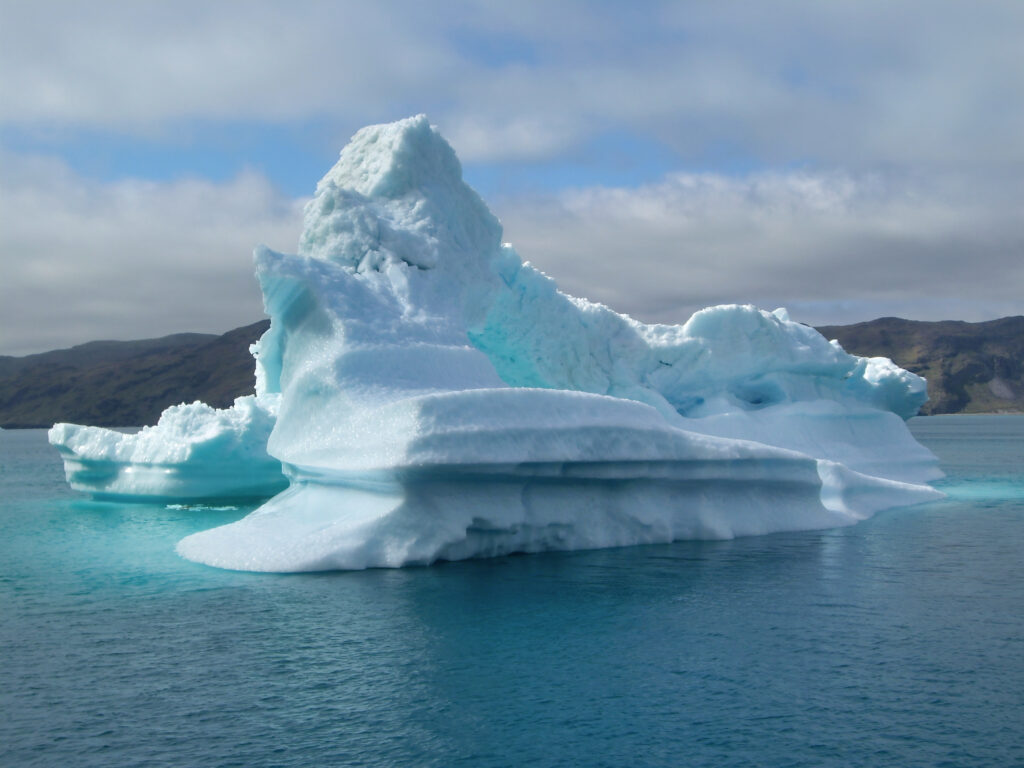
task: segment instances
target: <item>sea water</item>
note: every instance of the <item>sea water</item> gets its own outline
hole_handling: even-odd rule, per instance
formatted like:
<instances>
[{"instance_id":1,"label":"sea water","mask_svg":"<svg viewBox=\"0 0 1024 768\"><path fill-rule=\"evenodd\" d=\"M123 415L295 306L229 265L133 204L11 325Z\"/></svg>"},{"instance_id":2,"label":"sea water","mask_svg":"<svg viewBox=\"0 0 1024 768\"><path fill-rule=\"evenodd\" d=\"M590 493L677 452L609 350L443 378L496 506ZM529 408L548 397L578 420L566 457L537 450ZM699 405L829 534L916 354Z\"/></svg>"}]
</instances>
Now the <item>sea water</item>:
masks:
<instances>
[{"instance_id":1,"label":"sea water","mask_svg":"<svg viewBox=\"0 0 1024 768\"><path fill-rule=\"evenodd\" d=\"M0 432L0 766L64 766L683 766L1004 766L1024 764L1024 415L915 418L911 429L943 459L945 501L886 512L852 528L754 538L510 557L406 569L289 576L225 572L185 562L174 554L174 543L189 533L237 519L250 509L104 504L77 498L63 483L60 461L40 430Z\"/></svg>"}]
</instances>

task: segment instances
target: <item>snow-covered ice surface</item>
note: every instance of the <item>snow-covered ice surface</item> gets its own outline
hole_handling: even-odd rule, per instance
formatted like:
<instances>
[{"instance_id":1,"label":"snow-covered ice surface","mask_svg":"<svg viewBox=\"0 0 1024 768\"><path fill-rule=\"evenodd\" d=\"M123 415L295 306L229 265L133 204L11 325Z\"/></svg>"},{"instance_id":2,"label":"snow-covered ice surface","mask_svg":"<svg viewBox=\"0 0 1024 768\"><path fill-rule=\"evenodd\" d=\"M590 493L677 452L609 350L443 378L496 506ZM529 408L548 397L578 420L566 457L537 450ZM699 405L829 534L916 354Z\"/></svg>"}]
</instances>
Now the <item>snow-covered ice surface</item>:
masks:
<instances>
[{"instance_id":1,"label":"snow-covered ice surface","mask_svg":"<svg viewBox=\"0 0 1024 768\"><path fill-rule=\"evenodd\" d=\"M316 189L296 256L257 248L255 265L272 325L256 346L258 397L280 393L280 408L265 450L282 463L290 487L237 523L188 536L177 548L188 559L230 569L293 571L397 566L512 552L613 546L688 538L716 538L850 524L884 508L936 498L927 482L940 475L935 458L913 440L904 423L926 399L924 380L882 359L858 359L784 314L743 306L717 306L697 313L683 326L644 325L600 305L559 293L554 283L501 242L501 225L461 177L460 162L423 116L360 130Z\"/></svg>"}]
</instances>

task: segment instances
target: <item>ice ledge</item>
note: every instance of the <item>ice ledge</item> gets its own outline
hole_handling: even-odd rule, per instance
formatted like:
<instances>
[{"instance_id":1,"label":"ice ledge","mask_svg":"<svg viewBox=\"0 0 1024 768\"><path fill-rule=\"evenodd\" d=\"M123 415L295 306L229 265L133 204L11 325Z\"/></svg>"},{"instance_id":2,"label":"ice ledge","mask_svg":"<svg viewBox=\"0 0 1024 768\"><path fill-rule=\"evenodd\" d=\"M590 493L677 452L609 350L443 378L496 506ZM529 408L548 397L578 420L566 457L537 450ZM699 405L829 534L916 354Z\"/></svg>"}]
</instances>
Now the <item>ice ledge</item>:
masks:
<instances>
[{"instance_id":1,"label":"ice ledge","mask_svg":"<svg viewBox=\"0 0 1024 768\"><path fill-rule=\"evenodd\" d=\"M791 456L774 460L673 461L641 464L612 462L436 467L379 475L368 485L364 475L351 485L342 478L318 478L315 483L298 482L242 521L188 536L177 545L184 558L216 567L246 571L294 572L405 566L523 552L585 549L693 539L714 539L851 525L886 507L930 501L942 495L930 488L863 476L832 463Z\"/></svg>"}]
</instances>

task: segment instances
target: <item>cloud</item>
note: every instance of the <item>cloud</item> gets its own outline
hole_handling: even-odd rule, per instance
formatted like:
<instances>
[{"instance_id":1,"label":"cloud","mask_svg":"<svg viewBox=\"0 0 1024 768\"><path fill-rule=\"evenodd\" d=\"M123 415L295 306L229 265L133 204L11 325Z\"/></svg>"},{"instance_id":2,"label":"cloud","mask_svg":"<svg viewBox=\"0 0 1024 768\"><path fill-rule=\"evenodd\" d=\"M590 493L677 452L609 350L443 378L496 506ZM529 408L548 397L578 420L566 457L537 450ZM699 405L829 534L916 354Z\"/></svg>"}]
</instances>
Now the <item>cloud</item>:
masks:
<instances>
[{"instance_id":1,"label":"cloud","mask_svg":"<svg viewBox=\"0 0 1024 768\"><path fill-rule=\"evenodd\" d=\"M224 331L262 317L260 296L251 265L252 247L261 242L285 251L294 251L301 225L300 202L282 197L264 177L249 172L221 185L194 178L162 183L131 180L102 184L83 179L53 158L4 156L0 188L0 248L4 261L4 279L0 283L0 354L24 354L97 339L143 338L183 331Z\"/></svg>"},{"instance_id":2,"label":"cloud","mask_svg":"<svg viewBox=\"0 0 1024 768\"><path fill-rule=\"evenodd\" d=\"M540 157L552 157L572 146L579 135L579 126L573 124L571 120L547 117L504 115L491 118L473 115L458 115L449 118L443 132L456 149L463 162L486 161L498 158L506 162L524 159L530 160Z\"/></svg>"},{"instance_id":3,"label":"cloud","mask_svg":"<svg viewBox=\"0 0 1024 768\"><path fill-rule=\"evenodd\" d=\"M977 320L1024 312L1024 234L1020 231L1017 200L950 185L913 186L878 175L854 176L846 173L762 172L741 176L673 172L657 182L635 188L594 186L539 196L521 196L491 201L519 254L556 278L564 291L599 301L647 321L682 322L698 308L715 303L752 303L768 308L787 305L796 319L813 324L852 322L884 315ZM100 338L139 338L183 331L223 331L261 317L259 290L251 274L250 251L258 242L292 252L299 236L301 200L288 199L259 174L245 173L223 184L193 178L161 183L135 180L101 183L83 179L54 158L1 157L6 171L0 179L0 252L5 253L5 273L0 288L0 354L22 354Z\"/></svg>"},{"instance_id":4,"label":"cloud","mask_svg":"<svg viewBox=\"0 0 1024 768\"><path fill-rule=\"evenodd\" d=\"M187 0L171 5L112 0L89 7L76 2L5 3L4 23L0 30L0 70L5 72L0 91L0 115L6 123L76 125L127 131L156 131L169 122L195 119L284 121L352 111L357 102L362 113L388 110L393 102L426 86L428 78L446 77L452 57L443 47L431 44L421 31L430 27L429 14L408 4L395 13L384 5L362 3L200 2Z\"/></svg>"},{"instance_id":5,"label":"cloud","mask_svg":"<svg viewBox=\"0 0 1024 768\"><path fill-rule=\"evenodd\" d=\"M752 303L769 308L788 306L796 319L813 324L852 322L889 314L925 319L985 319L1024 312L1024 232L1020 231L1017 202L955 188L914 188L879 177L795 172L734 176L675 173L656 183L635 188L586 188L540 199L505 199L496 206L506 227L505 235L524 257L557 279L564 290L602 302L647 321L682 322L695 310L714 303Z\"/></svg>"},{"instance_id":6,"label":"cloud","mask_svg":"<svg viewBox=\"0 0 1024 768\"><path fill-rule=\"evenodd\" d=\"M684 163L720 162L724 153L739 153L764 165L800 163L859 171L926 166L972 172L1024 165L1024 5L1014 0L976 4L936 1L753 4L742 8L722 3L645 2L642 12L618 3L492 3L463 0L437 5L410 2L180 2L176 4L6 2L0 32L0 122L20 127L65 126L170 135L184 120L299 122L327 117L337 123L343 138L363 124L425 111L447 132L466 161L547 160L606 132L631 132L673 147Z\"/></svg>"},{"instance_id":7,"label":"cloud","mask_svg":"<svg viewBox=\"0 0 1024 768\"><path fill-rule=\"evenodd\" d=\"M560 280L564 288L648 319L679 321L699 306L724 300L788 306L806 322L854 321L885 314L976 319L1024 311L1020 211L1024 209L1024 4L1014 0L969 4L941 0L785 2L767 4L575 2L490 3L485 0L287 3L268 0L147 4L118 0L100 3L0 1L0 138L8 148L0 175L1 351L27 351L100 337L134 337L189 329L218 330L249 321L260 311L247 254L257 241L291 251L300 226L294 203L250 171L223 183L191 179L154 183L132 178L106 184L80 177L56 160L18 156L11 146L60 153L63 134L144 137L134 146L202 143L204 126L220 126L196 156L215 151L234 126L321 126L341 144L361 125L427 111L466 163L501 189L528 189L531 193L491 201L521 253ZM615 188L607 179L617 150L650 149L639 186ZM501 184L503 167L517 183Z\"/></svg>"}]
</instances>

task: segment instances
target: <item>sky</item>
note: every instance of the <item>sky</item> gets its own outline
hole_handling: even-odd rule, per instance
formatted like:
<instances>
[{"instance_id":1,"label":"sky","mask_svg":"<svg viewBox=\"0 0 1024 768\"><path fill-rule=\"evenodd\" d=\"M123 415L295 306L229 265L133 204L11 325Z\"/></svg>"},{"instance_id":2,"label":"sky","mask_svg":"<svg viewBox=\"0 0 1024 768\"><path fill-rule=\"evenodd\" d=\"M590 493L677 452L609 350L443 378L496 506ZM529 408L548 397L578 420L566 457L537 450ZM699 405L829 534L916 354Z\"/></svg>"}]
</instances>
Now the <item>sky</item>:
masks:
<instances>
[{"instance_id":1,"label":"sky","mask_svg":"<svg viewBox=\"0 0 1024 768\"><path fill-rule=\"evenodd\" d=\"M425 112L459 153L467 180L488 201L520 255L557 280L561 288L648 322L683 322L699 307L725 302L788 308L793 319L815 325L857 322L883 316L980 321L1024 311L1024 3L844 0L824 2L483 2L272 2L268 0L71 2L0 0L0 355L21 355L95 340L146 338L187 331L223 332L264 316L251 262L254 245L295 252L303 205L350 136L362 126Z\"/></svg>"}]
</instances>

